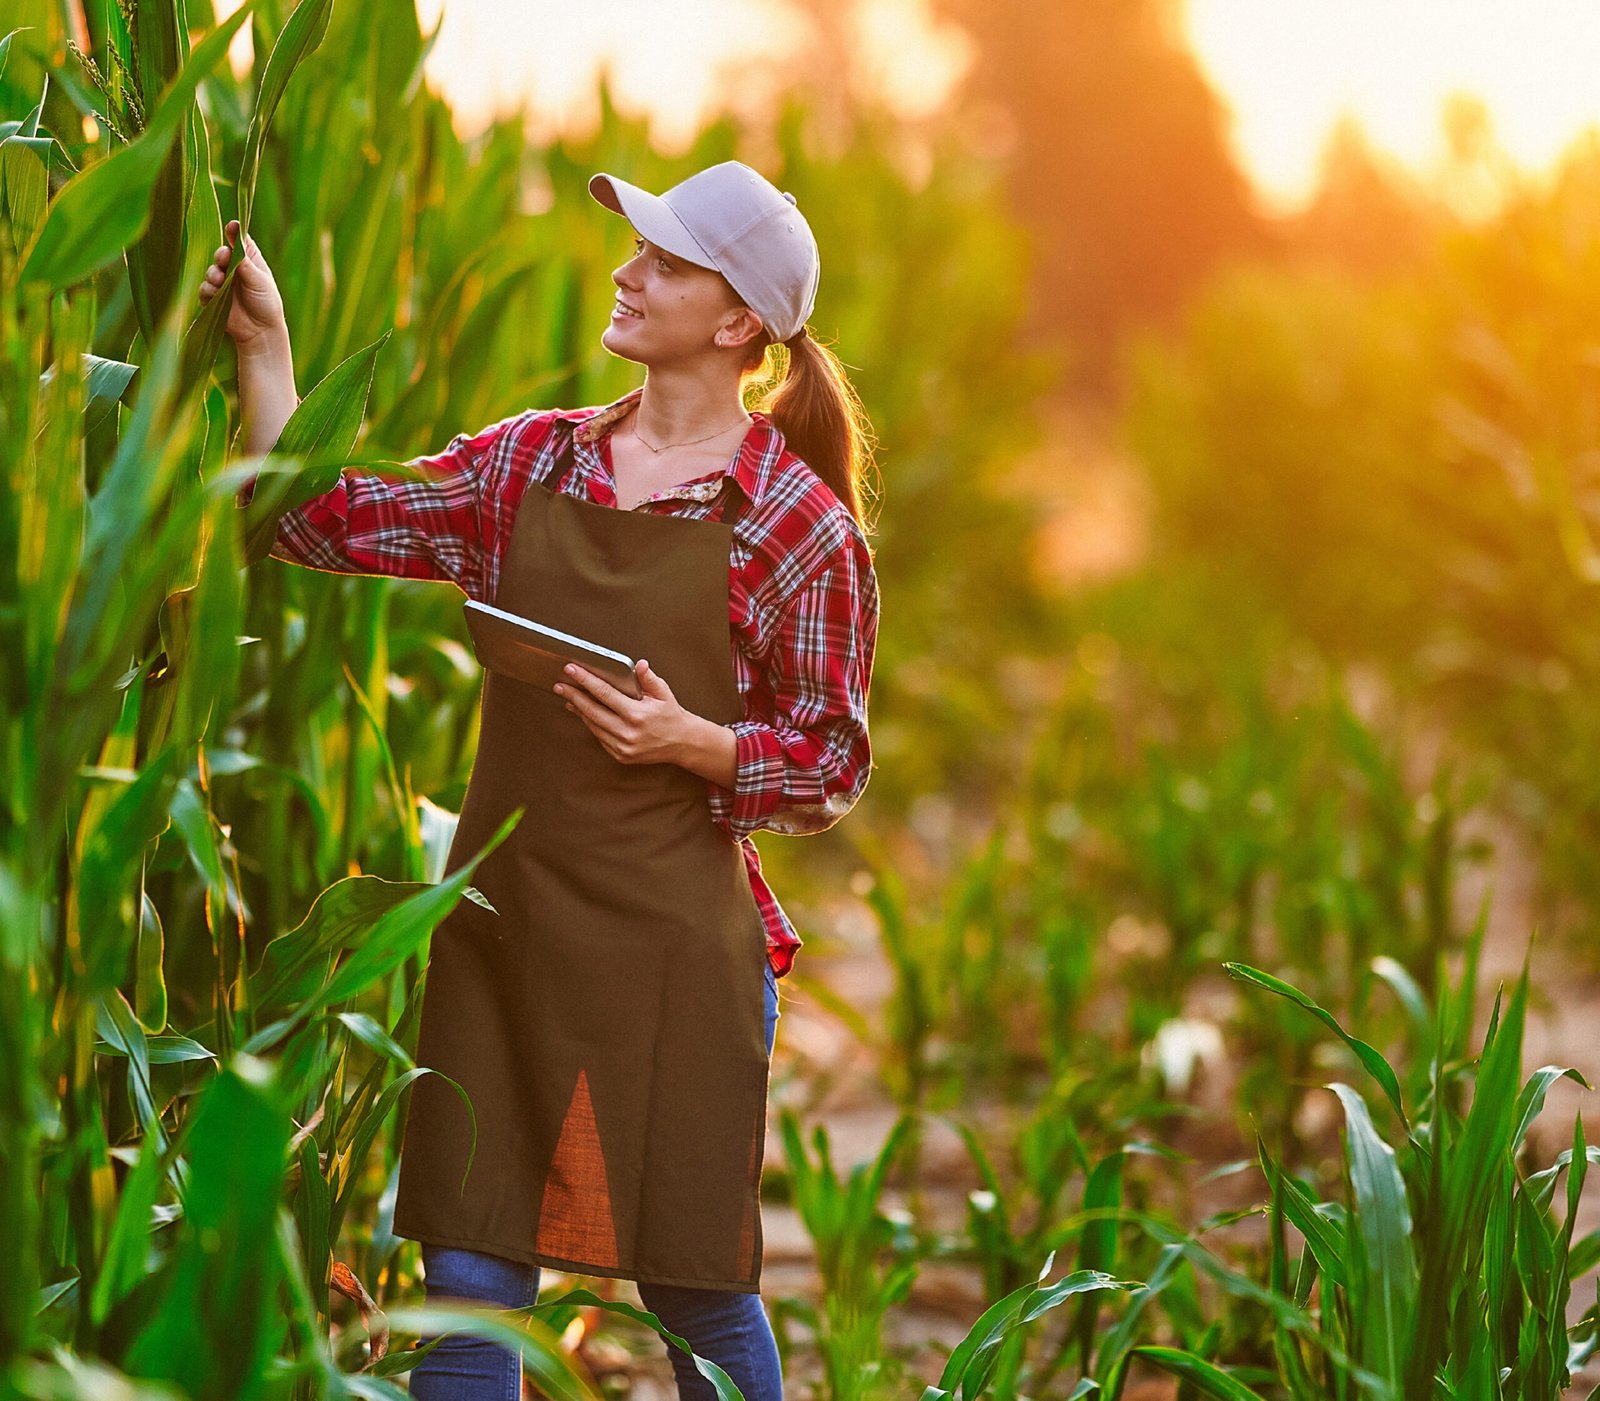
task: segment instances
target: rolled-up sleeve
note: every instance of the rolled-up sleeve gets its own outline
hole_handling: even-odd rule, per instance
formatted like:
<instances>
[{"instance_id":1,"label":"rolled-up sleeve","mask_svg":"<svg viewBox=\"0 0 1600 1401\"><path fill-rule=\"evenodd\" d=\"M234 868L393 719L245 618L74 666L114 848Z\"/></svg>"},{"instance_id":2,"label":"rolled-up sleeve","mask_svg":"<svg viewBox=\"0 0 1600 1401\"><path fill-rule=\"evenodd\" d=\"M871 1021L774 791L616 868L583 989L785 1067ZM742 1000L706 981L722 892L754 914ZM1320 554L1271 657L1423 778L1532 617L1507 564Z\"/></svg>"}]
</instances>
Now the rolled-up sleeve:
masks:
<instances>
[{"instance_id":1,"label":"rolled-up sleeve","mask_svg":"<svg viewBox=\"0 0 1600 1401\"><path fill-rule=\"evenodd\" d=\"M454 581L469 597L482 598L494 511L484 489L485 462L517 417L498 421L476 433L456 435L442 451L410 460L408 465L423 470L422 478L399 478L380 469L345 468L330 490L282 514L270 557L324 571ZM256 484L253 478L239 494L239 505L247 504Z\"/></svg>"},{"instance_id":2,"label":"rolled-up sleeve","mask_svg":"<svg viewBox=\"0 0 1600 1401\"><path fill-rule=\"evenodd\" d=\"M736 841L762 828L786 835L806 835L830 828L857 803L871 773L871 751L868 730L868 699L878 626L878 582L863 538L852 533L847 547L795 594L785 611L768 654L765 679L773 697L773 723L748 718L731 724L736 737L735 787L731 791L709 780L707 785L713 819Z\"/></svg>"}]
</instances>

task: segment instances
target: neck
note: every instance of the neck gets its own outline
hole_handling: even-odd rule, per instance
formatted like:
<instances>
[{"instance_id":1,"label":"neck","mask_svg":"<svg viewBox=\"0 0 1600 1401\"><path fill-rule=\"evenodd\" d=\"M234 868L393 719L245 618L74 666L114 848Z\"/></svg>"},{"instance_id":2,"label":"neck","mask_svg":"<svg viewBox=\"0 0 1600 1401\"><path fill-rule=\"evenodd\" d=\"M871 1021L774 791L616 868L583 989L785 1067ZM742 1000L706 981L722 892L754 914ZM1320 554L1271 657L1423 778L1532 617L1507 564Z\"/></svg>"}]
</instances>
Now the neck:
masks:
<instances>
[{"instance_id":1,"label":"neck","mask_svg":"<svg viewBox=\"0 0 1600 1401\"><path fill-rule=\"evenodd\" d=\"M731 429L747 422L738 379L709 379L702 373L691 373L668 366L648 369L643 391L636 407L634 422L653 443L675 443L697 438L721 429Z\"/></svg>"}]
</instances>

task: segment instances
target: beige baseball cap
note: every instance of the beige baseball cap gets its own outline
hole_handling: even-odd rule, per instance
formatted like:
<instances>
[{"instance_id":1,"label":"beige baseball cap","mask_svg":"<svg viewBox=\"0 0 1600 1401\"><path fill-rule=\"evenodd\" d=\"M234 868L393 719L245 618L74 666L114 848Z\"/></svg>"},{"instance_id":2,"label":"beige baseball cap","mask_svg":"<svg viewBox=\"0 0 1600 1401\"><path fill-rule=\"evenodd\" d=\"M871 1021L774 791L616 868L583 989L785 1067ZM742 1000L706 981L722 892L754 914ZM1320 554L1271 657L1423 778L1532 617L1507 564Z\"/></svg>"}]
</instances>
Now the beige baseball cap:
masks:
<instances>
[{"instance_id":1,"label":"beige baseball cap","mask_svg":"<svg viewBox=\"0 0 1600 1401\"><path fill-rule=\"evenodd\" d=\"M626 218L639 235L679 258L720 272L777 341L786 341L803 327L813 310L820 277L820 258L815 239L792 194L782 192L752 168L738 161L725 161L694 174L658 196L609 174L595 174L589 181L589 192L601 205Z\"/></svg>"}]
</instances>

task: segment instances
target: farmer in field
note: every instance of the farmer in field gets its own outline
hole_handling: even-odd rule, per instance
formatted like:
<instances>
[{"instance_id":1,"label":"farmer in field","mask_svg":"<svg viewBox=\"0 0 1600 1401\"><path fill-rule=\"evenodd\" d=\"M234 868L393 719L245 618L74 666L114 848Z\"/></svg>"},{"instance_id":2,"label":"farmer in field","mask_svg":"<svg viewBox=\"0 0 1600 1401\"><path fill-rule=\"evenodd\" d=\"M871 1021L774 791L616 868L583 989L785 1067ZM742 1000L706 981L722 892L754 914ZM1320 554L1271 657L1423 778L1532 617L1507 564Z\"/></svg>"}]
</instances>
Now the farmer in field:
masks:
<instances>
[{"instance_id":1,"label":"farmer in field","mask_svg":"<svg viewBox=\"0 0 1600 1401\"><path fill-rule=\"evenodd\" d=\"M638 700L580 666L553 692L492 670L484 673L480 744L448 864L465 864L518 804L528 812L473 877L493 911L464 899L433 935L417 1060L458 1082L471 1099L475 1121L442 1075L416 1081L402 1140L395 1232L421 1242L428 1294L520 1307L536 1300L541 1268L635 1280L644 1305L730 1375L750 1401L782 1395L777 1348L758 1293L763 1250L758 1192L778 988L801 942L763 879L751 832L821 832L854 806L870 774L867 705L879 600L860 494L871 451L869 424L838 360L806 331L821 272L816 240L792 197L733 160L701 171L658 196L607 174L592 177L590 194L634 228L635 254L612 273L617 295L601 344L646 368L644 386L603 407L523 410L422 459L430 480L412 483L348 468L334 488L281 517L273 555L314 569L453 581L471 598L637 657ZM284 309L266 262L249 242L226 328L236 343L247 452L266 452L297 404ZM412 1395L461 1401L514 1396L521 1364L513 1353L469 1338L448 1336L412 1374ZM787 351L787 376L750 412L743 393L775 344ZM684 1353L671 1349L681 1396L715 1395ZM220 248L199 296L214 296L231 256Z\"/></svg>"}]
</instances>

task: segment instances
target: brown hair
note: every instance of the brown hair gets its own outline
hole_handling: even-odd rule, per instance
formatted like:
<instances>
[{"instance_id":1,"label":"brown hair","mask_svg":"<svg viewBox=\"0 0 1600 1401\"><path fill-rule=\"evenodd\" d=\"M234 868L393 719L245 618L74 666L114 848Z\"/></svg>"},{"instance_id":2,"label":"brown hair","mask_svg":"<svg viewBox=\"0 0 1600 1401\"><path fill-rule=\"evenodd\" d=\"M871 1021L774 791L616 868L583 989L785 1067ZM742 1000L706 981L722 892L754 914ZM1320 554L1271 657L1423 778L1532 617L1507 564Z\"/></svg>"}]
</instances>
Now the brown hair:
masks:
<instances>
[{"instance_id":1,"label":"brown hair","mask_svg":"<svg viewBox=\"0 0 1600 1401\"><path fill-rule=\"evenodd\" d=\"M746 377L761 376L748 390L755 396L746 407L768 414L792 451L806 462L838 497L866 533L875 527L867 519L862 491L868 474L877 472L874 457L876 440L869 417L840 360L804 326L788 340L778 343L763 329L742 369ZM882 493L873 491L874 509Z\"/></svg>"}]
</instances>

